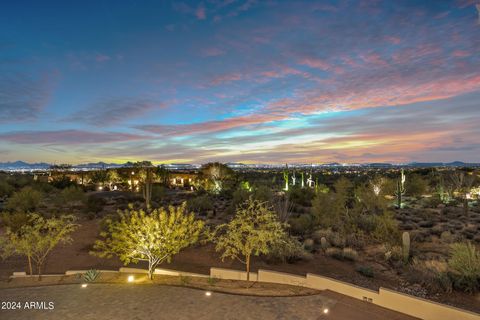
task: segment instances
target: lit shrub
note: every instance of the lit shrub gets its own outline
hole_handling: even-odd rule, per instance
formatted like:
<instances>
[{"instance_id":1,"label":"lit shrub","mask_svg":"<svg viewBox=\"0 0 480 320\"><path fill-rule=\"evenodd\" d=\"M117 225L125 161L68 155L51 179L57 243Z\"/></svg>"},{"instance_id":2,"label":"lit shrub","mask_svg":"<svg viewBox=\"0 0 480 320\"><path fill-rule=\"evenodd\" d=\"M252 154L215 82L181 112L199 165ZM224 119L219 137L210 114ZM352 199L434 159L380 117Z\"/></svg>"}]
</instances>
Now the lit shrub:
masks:
<instances>
[{"instance_id":1,"label":"lit shrub","mask_svg":"<svg viewBox=\"0 0 480 320\"><path fill-rule=\"evenodd\" d=\"M469 243L456 243L451 246L451 256L448 261L448 265L451 277L452 277L455 288L468 292L474 292L478 290L480 286L480 253L476 250L475 246L468 242Z\"/></svg>"}]
</instances>

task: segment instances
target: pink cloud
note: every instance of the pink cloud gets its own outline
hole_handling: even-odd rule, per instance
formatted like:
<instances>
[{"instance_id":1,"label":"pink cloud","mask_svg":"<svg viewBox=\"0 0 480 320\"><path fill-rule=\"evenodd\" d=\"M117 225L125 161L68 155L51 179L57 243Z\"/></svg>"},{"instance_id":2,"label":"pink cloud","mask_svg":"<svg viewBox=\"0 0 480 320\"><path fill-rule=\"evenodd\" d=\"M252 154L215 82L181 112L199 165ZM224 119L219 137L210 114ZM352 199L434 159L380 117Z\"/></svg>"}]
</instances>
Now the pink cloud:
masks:
<instances>
[{"instance_id":1,"label":"pink cloud","mask_svg":"<svg viewBox=\"0 0 480 320\"><path fill-rule=\"evenodd\" d=\"M225 51L221 49L214 47L209 47L211 48L206 48L202 50L202 55L206 57L211 57L224 55L225 53Z\"/></svg>"},{"instance_id":2,"label":"pink cloud","mask_svg":"<svg viewBox=\"0 0 480 320\"><path fill-rule=\"evenodd\" d=\"M97 132L77 130L60 130L56 131L29 131L13 132L0 134L0 140L21 144L34 144L57 145L88 144L109 143L131 141L141 140L149 138L148 136L124 133L106 132Z\"/></svg>"},{"instance_id":3,"label":"pink cloud","mask_svg":"<svg viewBox=\"0 0 480 320\"><path fill-rule=\"evenodd\" d=\"M459 58L466 57L467 57L471 55L469 52L461 50L456 50L451 54L455 57L461 57Z\"/></svg>"},{"instance_id":4,"label":"pink cloud","mask_svg":"<svg viewBox=\"0 0 480 320\"><path fill-rule=\"evenodd\" d=\"M102 54L98 54L95 56L95 60L98 62L103 62L111 60L111 57L107 55Z\"/></svg>"},{"instance_id":5,"label":"pink cloud","mask_svg":"<svg viewBox=\"0 0 480 320\"><path fill-rule=\"evenodd\" d=\"M204 6L202 5L201 5L196 9L195 16L200 20L205 20L206 18L206 11Z\"/></svg>"},{"instance_id":6,"label":"pink cloud","mask_svg":"<svg viewBox=\"0 0 480 320\"><path fill-rule=\"evenodd\" d=\"M326 70L330 69L331 65L326 62L320 59L312 58L305 58L301 60L300 59L299 64L306 65L312 68L318 68L316 69Z\"/></svg>"}]
</instances>

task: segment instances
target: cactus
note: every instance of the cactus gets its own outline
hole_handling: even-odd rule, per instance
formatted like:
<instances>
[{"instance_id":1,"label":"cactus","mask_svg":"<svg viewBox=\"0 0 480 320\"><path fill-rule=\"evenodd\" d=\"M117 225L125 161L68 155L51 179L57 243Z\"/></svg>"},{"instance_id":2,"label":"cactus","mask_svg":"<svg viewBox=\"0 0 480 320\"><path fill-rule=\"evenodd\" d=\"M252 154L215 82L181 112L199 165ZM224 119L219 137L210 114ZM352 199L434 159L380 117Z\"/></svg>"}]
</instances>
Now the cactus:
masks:
<instances>
[{"instance_id":1,"label":"cactus","mask_svg":"<svg viewBox=\"0 0 480 320\"><path fill-rule=\"evenodd\" d=\"M91 269L87 271L85 272L87 273L83 274L83 281L86 282L94 282L98 277L100 273L99 271L94 269Z\"/></svg>"},{"instance_id":2,"label":"cactus","mask_svg":"<svg viewBox=\"0 0 480 320\"><path fill-rule=\"evenodd\" d=\"M397 182L397 188L395 192L396 198L397 196L397 207L399 208L403 207L402 206L403 195L405 194L405 186L404 186L406 178L403 169L401 169L401 175Z\"/></svg>"},{"instance_id":3,"label":"cactus","mask_svg":"<svg viewBox=\"0 0 480 320\"><path fill-rule=\"evenodd\" d=\"M409 232L404 231L402 235L402 248L403 260L405 264L407 264L409 260L410 256L410 237Z\"/></svg>"},{"instance_id":4,"label":"cactus","mask_svg":"<svg viewBox=\"0 0 480 320\"><path fill-rule=\"evenodd\" d=\"M321 248L325 251L328 247L328 243L326 238L325 237L321 237Z\"/></svg>"},{"instance_id":5,"label":"cactus","mask_svg":"<svg viewBox=\"0 0 480 320\"><path fill-rule=\"evenodd\" d=\"M289 190L289 175L287 170L284 170L283 174L285 182L285 186L284 190L287 191ZM288 167L287 168L288 170Z\"/></svg>"},{"instance_id":6,"label":"cactus","mask_svg":"<svg viewBox=\"0 0 480 320\"><path fill-rule=\"evenodd\" d=\"M305 173L301 172L301 188L304 188L304 174Z\"/></svg>"}]
</instances>

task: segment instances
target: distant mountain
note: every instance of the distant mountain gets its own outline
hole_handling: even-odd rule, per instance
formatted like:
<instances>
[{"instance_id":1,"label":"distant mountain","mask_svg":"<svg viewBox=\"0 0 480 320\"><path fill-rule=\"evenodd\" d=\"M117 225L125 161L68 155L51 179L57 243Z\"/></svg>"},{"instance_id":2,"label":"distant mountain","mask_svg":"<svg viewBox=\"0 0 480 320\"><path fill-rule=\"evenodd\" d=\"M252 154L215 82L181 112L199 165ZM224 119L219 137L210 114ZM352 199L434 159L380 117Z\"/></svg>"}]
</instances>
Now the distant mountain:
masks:
<instances>
[{"instance_id":1,"label":"distant mountain","mask_svg":"<svg viewBox=\"0 0 480 320\"><path fill-rule=\"evenodd\" d=\"M404 167L422 168L441 167L480 167L480 163L467 163L459 161L445 163L441 162L413 162L405 164L377 163L366 163L362 164L354 163L350 163L342 164L337 162L321 164L320 167L340 167L345 166L379 168ZM13 162L0 162L0 170L7 171L19 171L44 170L49 169L52 165L44 162L36 163L29 163L22 161L17 161ZM82 170L118 168L127 166L127 163L122 164L99 162L89 163L73 165L71 169ZM285 166L284 164L273 165L265 164L247 164L231 162L226 164L232 168L236 169L245 168L281 168ZM165 167L176 170L181 169L194 169L199 167L199 165L187 164L169 164ZM311 165L295 164L289 164L288 168L303 168L308 167Z\"/></svg>"},{"instance_id":2,"label":"distant mountain","mask_svg":"<svg viewBox=\"0 0 480 320\"><path fill-rule=\"evenodd\" d=\"M30 164L22 161L17 161L13 162L0 162L0 170L44 170L49 168L51 164L45 163L34 163Z\"/></svg>"}]
</instances>

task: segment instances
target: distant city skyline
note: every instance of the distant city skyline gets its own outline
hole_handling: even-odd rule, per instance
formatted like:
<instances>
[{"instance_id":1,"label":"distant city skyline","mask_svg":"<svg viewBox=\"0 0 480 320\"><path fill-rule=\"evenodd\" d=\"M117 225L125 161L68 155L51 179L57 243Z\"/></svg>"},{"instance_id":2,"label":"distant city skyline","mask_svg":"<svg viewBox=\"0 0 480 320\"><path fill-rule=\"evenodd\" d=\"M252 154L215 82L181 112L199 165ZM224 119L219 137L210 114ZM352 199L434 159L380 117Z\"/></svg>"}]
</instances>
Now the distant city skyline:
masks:
<instances>
[{"instance_id":1,"label":"distant city skyline","mask_svg":"<svg viewBox=\"0 0 480 320\"><path fill-rule=\"evenodd\" d=\"M71 3L60 1L13 1L3 4L0 14L0 162L17 161L75 164L102 161L109 163L143 160L168 163L204 163L212 161L254 163L288 163L449 162L453 161L480 162L480 28L476 0L426 1L352 1L257 1L253 0L145 1L136 2L86 1Z\"/></svg>"}]
</instances>

